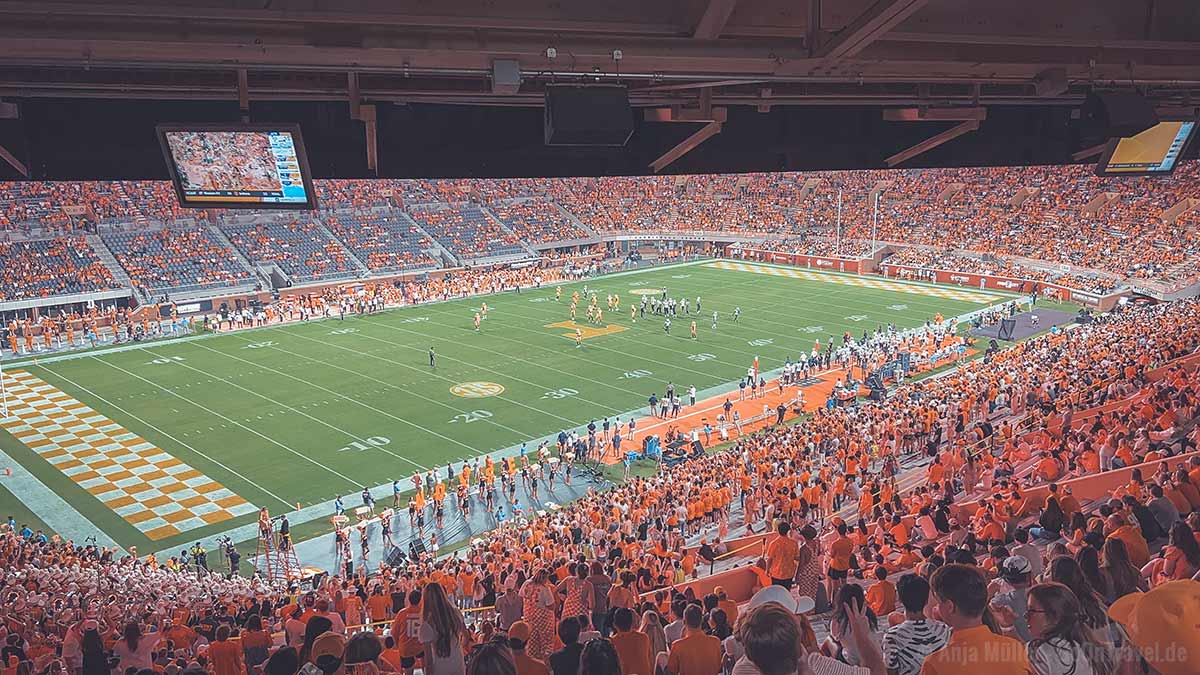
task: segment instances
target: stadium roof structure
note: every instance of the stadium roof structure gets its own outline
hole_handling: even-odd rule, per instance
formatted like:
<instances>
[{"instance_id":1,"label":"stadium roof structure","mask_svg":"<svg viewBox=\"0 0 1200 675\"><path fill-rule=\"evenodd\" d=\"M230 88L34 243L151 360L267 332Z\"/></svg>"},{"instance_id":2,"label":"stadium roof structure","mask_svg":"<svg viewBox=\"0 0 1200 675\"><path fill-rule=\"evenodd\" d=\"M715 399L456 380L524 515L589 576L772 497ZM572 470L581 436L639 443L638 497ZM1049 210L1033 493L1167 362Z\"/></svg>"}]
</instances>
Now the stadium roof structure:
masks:
<instances>
[{"instance_id":1,"label":"stadium roof structure","mask_svg":"<svg viewBox=\"0 0 1200 675\"><path fill-rule=\"evenodd\" d=\"M0 120L18 113L2 101L102 99L124 101L237 102L244 114L251 105L275 102L350 103L350 117L375 129L375 104L540 108L547 84L604 82L625 84L640 120L704 122L703 128L654 152L659 160L637 164L657 171L717 133L736 110L764 113L782 109L883 108L886 121L950 121L952 129L931 128L882 153L892 166L977 129L989 110L1077 107L1094 91L1136 90L1170 115L1196 115L1200 104L1200 4L1192 0L1093 0L1089 2L1048 2L1041 0L565 0L133 0L0 0ZM1079 143L1053 160L1097 149Z\"/></svg>"},{"instance_id":2,"label":"stadium roof structure","mask_svg":"<svg viewBox=\"0 0 1200 675\"><path fill-rule=\"evenodd\" d=\"M717 105L978 105L1077 103L1091 87L1138 85L1155 99L1181 105L1200 103L1200 6L1192 0L1095 0L1088 2L961 0L610 0L603 2L539 0L449 0L406 2L370 0L97 0L79 2L0 0L0 95L138 98L228 98L236 94L242 69L250 97L323 100L347 97L352 72L361 96L374 100L539 105L544 83L584 78L626 82L635 106L689 102L708 89ZM494 94L491 79L495 60L516 60L524 80L517 92Z\"/></svg>"}]
</instances>

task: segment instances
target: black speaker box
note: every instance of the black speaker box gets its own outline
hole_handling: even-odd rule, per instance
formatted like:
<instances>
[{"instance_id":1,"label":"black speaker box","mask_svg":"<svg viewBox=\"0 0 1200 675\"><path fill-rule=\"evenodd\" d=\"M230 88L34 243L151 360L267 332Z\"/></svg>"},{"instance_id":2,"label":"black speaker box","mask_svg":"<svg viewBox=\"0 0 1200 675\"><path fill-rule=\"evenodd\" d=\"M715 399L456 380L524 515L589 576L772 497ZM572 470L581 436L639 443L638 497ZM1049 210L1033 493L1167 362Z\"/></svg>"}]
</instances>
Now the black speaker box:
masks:
<instances>
[{"instance_id":1,"label":"black speaker box","mask_svg":"<svg viewBox=\"0 0 1200 675\"><path fill-rule=\"evenodd\" d=\"M404 564L407 558L406 555L400 547L396 546L392 546L390 550L385 554L384 563L391 567L395 567Z\"/></svg>"},{"instance_id":2,"label":"black speaker box","mask_svg":"<svg viewBox=\"0 0 1200 675\"><path fill-rule=\"evenodd\" d=\"M632 109L629 104L627 89L623 86L603 85L551 85L546 87L544 117L544 141L547 146L595 146L618 147L624 146L632 134L634 126Z\"/></svg>"},{"instance_id":3,"label":"black speaker box","mask_svg":"<svg viewBox=\"0 0 1200 675\"><path fill-rule=\"evenodd\" d=\"M409 556L415 559L420 557L422 554L426 554L427 550L422 540L418 539L415 539L409 542Z\"/></svg>"},{"instance_id":4,"label":"black speaker box","mask_svg":"<svg viewBox=\"0 0 1200 675\"><path fill-rule=\"evenodd\" d=\"M1152 104L1143 96L1135 92L1092 92L1086 99L1081 110L1081 118L1089 135L1108 138L1120 138L1133 136L1157 124L1159 120Z\"/></svg>"}]
</instances>

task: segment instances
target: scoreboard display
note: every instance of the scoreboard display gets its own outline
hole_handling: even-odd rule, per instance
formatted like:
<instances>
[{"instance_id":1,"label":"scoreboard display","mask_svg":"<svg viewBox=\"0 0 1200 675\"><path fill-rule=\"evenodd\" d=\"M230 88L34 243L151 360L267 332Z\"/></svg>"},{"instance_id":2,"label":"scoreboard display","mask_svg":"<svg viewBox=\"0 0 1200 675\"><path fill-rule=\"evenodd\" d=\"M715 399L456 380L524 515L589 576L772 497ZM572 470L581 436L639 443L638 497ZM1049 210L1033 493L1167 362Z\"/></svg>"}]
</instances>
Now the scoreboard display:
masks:
<instances>
[{"instance_id":1,"label":"scoreboard display","mask_svg":"<svg viewBox=\"0 0 1200 675\"><path fill-rule=\"evenodd\" d=\"M315 209L315 196L299 127L294 125L161 125L156 129L181 206L194 208Z\"/></svg>"},{"instance_id":2,"label":"scoreboard display","mask_svg":"<svg viewBox=\"0 0 1200 675\"><path fill-rule=\"evenodd\" d=\"M1187 147L1197 125L1195 120L1163 121L1133 136L1110 140L1108 145L1097 166L1096 173L1101 176L1160 175L1170 174Z\"/></svg>"}]
</instances>

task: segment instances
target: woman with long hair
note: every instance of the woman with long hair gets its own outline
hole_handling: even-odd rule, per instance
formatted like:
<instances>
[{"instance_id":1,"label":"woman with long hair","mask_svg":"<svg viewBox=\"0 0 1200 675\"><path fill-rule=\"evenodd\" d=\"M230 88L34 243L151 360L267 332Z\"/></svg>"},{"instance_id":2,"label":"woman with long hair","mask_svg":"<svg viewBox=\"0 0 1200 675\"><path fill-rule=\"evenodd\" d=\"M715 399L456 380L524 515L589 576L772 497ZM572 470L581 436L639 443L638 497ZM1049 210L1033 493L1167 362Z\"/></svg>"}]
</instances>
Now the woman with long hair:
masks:
<instances>
[{"instance_id":1,"label":"woman with long hair","mask_svg":"<svg viewBox=\"0 0 1200 675\"><path fill-rule=\"evenodd\" d=\"M240 642L245 663L248 668L253 668L259 666L267 660L272 643L272 639L269 633L263 629L263 624L260 615L252 612L246 619L245 628L240 634Z\"/></svg>"},{"instance_id":2,"label":"woman with long hair","mask_svg":"<svg viewBox=\"0 0 1200 675\"><path fill-rule=\"evenodd\" d=\"M658 612L651 610L647 610L642 615L639 631L649 636L651 654L656 656L660 653L664 653L668 651L669 645L668 645L662 620Z\"/></svg>"},{"instance_id":3,"label":"woman with long hair","mask_svg":"<svg viewBox=\"0 0 1200 675\"><path fill-rule=\"evenodd\" d=\"M160 633L154 633L149 636L144 636L138 622L130 622L126 625L121 639L114 645L113 654L120 659L119 668L123 671L133 667L139 670L152 668L153 664L152 656L154 648L158 644Z\"/></svg>"},{"instance_id":4,"label":"woman with long hair","mask_svg":"<svg viewBox=\"0 0 1200 675\"><path fill-rule=\"evenodd\" d=\"M865 594L861 585L855 584L845 584L839 588L833 603L834 615L830 621L829 635L822 649L827 655L853 666L861 665L859 656L853 644L849 611L850 607L864 607L869 627L874 632L878 630L878 620L873 611L866 605Z\"/></svg>"},{"instance_id":5,"label":"woman with long hair","mask_svg":"<svg viewBox=\"0 0 1200 675\"><path fill-rule=\"evenodd\" d=\"M1141 577L1148 579L1151 587L1174 580L1189 579L1200 569L1200 547L1190 527L1184 521L1175 521L1169 533L1168 543L1161 551L1159 557L1152 559L1141 569Z\"/></svg>"},{"instance_id":6,"label":"woman with long hair","mask_svg":"<svg viewBox=\"0 0 1200 675\"><path fill-rule=\"evenodd\" d=\"M441 584L432 582L425 585L422 595L421 625L418 631L418 639L423 645L424 659L424 671L429 675L465 675L464 655L462 646L466 636L466 625L461 613L448 598L444 588Z\"/></svg>"},{"instance_id":7,"label":"woman with long hair","mask_svg":"<svg viewBox=\"0 0 1200 675\"><path fill-rule=\"evenodd\" d=\"M578 616L584 614L591 615L594 598L593 586L587 579L589 572L588 564L581 562L568 564L568 577L560 582L556 590L563 600L562 609L562 616Z\"/></svg>"},{"instance_id":8,"label":"woman with long hair","mask_svg":"<svg viewBox=\"0 0 1200 675\"><path fill-rule=\"evenodd\" d=\"M85 621L82 626L81 645L81 651L82 675L109 675L110 670L104 648L98 624L94 621Z\"/></svg>"},{"instance_id":9,"label":"woman with long hair","mask_svg":"<svg viewBox=\"0 0 1200 675\"><path fill-rule=\"evenodd\" d=\"M1086 628L1084 611L1074 593L1064 584L1049 582L1035 585L1029 589L1026 613L1032 638L1028 645L1029 661L1038 675L1110 675L1113 671L1113 658L1106 645L1097 642Z\"/></svg>"},{"instance_id":10,"label":"woman with long hair","mask_svg":"<svg viewBox=\"0 0 1200 675\"><path fill-rule=\"evenodd\" d=\"M1058 539L1061 535L1062 530L1068 523L1056 497L1048 497L1038 520L1039 525L1029 529L1030 534L1036 538L1046 541L1053 541Z\"/></svg>"},{"instance_id":11,"label":"woman with long hair","mask_svg":"<svg viewBox=\"0 0 1200 675\"><path fill-rule=\"evenodd\" d=\"M1130 561L1127 548L1122 540L1114 538L1108 538L1104 543L1102 573L1106 576L1111 594L1104 599L1110 604L1120 597L1134 592L1148 590L1145 583L1141 578L1140 572Z\"/></svg>"},{"instance_id":12,"label":"woman with long hair","mask_svg":"<svg viewBox=\"0 0 1200 675\"><path fill-rule=\"evenodd\" d=\"M1049 580L1063 585L1070 589L1081 609L1081 621L1089 628L1095 630L1107 629L1109 623L1106 606L1101 595L1091 586L1078 563L1072 557L1058 557L1051 561L1049 571Z\"/></svg>"},{"instance_id":13,"label":"woman with long hair","mask_svg":"<svg viewBox=\"0 0 1200 675\"><path fill-rule=\"evenodd\" d=\"M1099 551L1089 545L1078 550L1074 557L1080 568L1084 577L1096 592L1103 598L1107 599L1110 593L1109 582L1101 570Z\"/></svg>"},{"instance_id":14,"label":"woman with long hair","mask_svg":"<svg viewBox=\"0 0 1200 675\"><path fill-rule=\"evenodd\" d=\"M299 653L299 658L301 666L310 662L313 644L320 635L331 630L333 625L329 618L322 616L312 616L305 625L305 628L302 646Z\"/></svg>"},{"instance_id":15,"label":"woman with long hair","mask_svg":"<svg viewBox=\"0 0 1200 675\"><path fill-rule=\"evenodd\" d=\"M552 650L556 626L554 607L554 594L548 582L549 572L544 568L539 568L534 574L521 588L520 593L523 603L523 619L531 626L531 636L526 647L526 653L534 659L545 660Z\"/></svg>"}]
</instances>

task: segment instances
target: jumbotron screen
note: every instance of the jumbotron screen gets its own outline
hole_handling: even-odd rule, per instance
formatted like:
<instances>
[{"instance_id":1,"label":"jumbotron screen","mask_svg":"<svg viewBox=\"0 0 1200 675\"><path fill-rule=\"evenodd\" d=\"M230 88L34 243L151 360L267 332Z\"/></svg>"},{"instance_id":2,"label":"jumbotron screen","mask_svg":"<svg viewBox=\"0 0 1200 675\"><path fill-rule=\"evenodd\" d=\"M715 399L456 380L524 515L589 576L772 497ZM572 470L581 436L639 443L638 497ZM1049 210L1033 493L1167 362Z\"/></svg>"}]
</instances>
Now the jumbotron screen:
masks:
<instances>
[{"instance_id":1,"label":"jumbotron screen","mask_svg":"<svg viewBox=\"0 0 1200 675\"><path fill-rule=\"evenodd\" d=\"M299 127L292 125L259 126L241 125L205 126L160 125L157 130L180 202L185 207L208 208L214 207L260 209L265 208L284 208L307 209L315 208L315 197Z\"/></svg>"},{"instance_id":2,"label":"jumbotron screen","mask_svg":"<svg viewBox=\"0 0 1200 675\"><path fill-rule=\"evenodd\" d=\"M1195 120L1182 121L1163 121L1136 135L1112 140L1097 166L1096 174L1102 176L1157 175L1171 174L1179 158L1183 154L1196 127Z\"/></svg>"}]
</instances>

